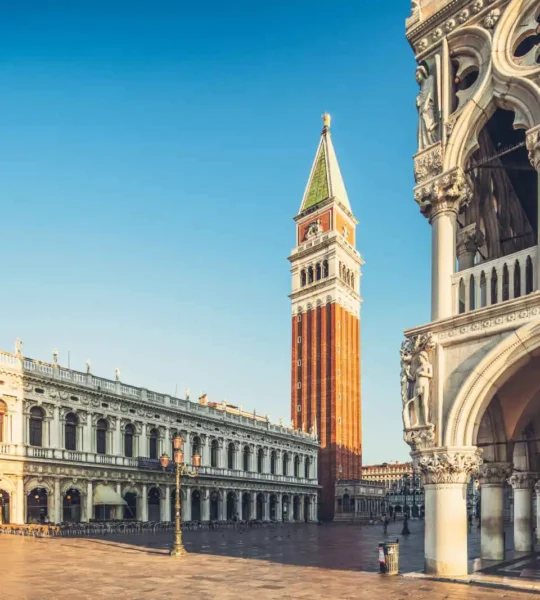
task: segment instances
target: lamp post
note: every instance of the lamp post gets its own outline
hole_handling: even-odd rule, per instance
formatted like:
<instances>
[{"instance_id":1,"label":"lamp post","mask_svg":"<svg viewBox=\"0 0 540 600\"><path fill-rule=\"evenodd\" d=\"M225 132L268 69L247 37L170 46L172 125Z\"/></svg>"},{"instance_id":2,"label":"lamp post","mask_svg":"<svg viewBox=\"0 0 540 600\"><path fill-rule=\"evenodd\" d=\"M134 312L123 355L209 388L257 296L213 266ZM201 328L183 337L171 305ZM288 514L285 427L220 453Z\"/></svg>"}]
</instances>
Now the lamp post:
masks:
<instances>
[{"instance_id":1,"label":"lamp post","mask_svg":"<svg viewBox=\"0 0 540 600\"><path fill-rule=\"evenodd\" d=\"M409 487L408 476L404 476L402 483L403 487L404 503L404 515L402 531L402 535L409 535L410 531L408 527L408 512L407 499L407 495L409 491Z\"/></svg>"},{"instance_id":2,"label":"lamp post","mask_svg":"<svg viewBox=\"0 0 540 600\"><path fill-rule=\"evenodd\" d=\"M174 542L170 552L170 556L175 557L181 557L187 554L182 542L181 519L181 503L180 499L181 483L181 476L196 477L198 474L198 469L201 464L201 458L200 454L193 454L192 459L192 463L194 470L190 471L184 461L184 456L183 447L184 441L181 436L176 436L173 441L174 455L173 460L174 470L176 477L175 517L175 523ZM160 458L160 464L165 471L170 463L170 459L167 454L163 454Z\"/></svg>"}]
</instances>

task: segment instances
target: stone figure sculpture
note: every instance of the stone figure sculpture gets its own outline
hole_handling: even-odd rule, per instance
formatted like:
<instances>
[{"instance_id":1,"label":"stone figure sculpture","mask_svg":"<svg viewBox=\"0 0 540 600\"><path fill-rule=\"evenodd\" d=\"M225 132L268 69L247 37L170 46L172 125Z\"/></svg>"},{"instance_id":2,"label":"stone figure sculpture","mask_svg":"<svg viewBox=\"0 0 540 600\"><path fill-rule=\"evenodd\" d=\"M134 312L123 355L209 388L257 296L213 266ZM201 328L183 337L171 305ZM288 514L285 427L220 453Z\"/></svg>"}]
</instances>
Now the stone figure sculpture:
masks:
<instances>
[{"instance_id":1,"label":"stone figure sculpture","mask_svg":"<svg viewBox=\"0 0 540 600\"><path fill-rule=\"evenodd\" d=\"M438 140L438 124L436 112L435 85L435 80L434 76L429 74L427 69L424 65L420 65L416 70L416 80L420 87L416 101L416 105L419 113L418 136L418 149L419 151L437 142Z\"/></svg>"},{"instance_id":2,"label":"stone figure sculpture","mask_svg":"<svg viewBox=\"0 0 540 600\"><path fill-rule=\"evenodd\" d=\"M433 348L433 343L430 334L406 340L402 345L401 352L401 392L403 407L403 420L405 431L414 428L425 427L431 425L429 418L430 387L433 376L433 369L427 350Z\"/></svg>"}]
</instances>

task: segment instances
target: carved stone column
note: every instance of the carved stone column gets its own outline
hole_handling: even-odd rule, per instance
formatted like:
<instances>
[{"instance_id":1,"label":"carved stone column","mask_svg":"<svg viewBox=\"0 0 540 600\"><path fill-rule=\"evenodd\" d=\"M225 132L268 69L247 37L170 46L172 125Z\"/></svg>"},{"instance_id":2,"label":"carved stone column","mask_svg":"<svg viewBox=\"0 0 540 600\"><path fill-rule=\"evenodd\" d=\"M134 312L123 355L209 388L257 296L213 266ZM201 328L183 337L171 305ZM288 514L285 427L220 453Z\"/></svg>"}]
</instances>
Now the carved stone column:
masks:
<instances>
[{"instance_id":1,"label":"carved stone column","mask_svg":"<svg viewBox=\"0 0 540 600\"><path fill-rule=\"evenodd\" d=\"M513 474L508 481L513 486L514 502L514 550L520 552L531 552L533 548L533 542L532 501L532 491L538 478L538 473L522 472Z\"/></svg>"},{"instance_id":2,"label":"carved stone column","mask_svg":"<svg viewBox=\"0 0 540 600\"><path fill-rule=\"evenodd\" d=\"M432 229L432 322L452 316L453 308L452 285L452 276L455 272L456 256L456 229L457 215L461 209L469 203L472 197L472 192L466 177L461 169L456 168L420 185L415 188L415 201L419 204L421 212L429 219Z\"/></svg>"},{"instance_id":3,"label":"carved stone column","mask_svg":"<svg viewBox=\"0 0 540 600\"><path fill-rule=\"evenodd\" d=\"M476 447L465 448L439 448L419 451L412 454L415 465L423 480L425 491L425 569L427 573L446 576L459 576L467 574L467 525L466 502L466 486L472 474L476 472L481 463L480 452Z\"/></svg>"},{"instance_id":4,"label":"carved stone column","mask_svg":"<svg viewBox=\"0 0 540 600\"><path fill-rule=\"evenodd\" d=\"M512 471L512 465L508 463L486 463L480 467L481 519L481 558L488 560L503 560L505 555L504 540L504 486Z\"/></svg>"}]
</instances>

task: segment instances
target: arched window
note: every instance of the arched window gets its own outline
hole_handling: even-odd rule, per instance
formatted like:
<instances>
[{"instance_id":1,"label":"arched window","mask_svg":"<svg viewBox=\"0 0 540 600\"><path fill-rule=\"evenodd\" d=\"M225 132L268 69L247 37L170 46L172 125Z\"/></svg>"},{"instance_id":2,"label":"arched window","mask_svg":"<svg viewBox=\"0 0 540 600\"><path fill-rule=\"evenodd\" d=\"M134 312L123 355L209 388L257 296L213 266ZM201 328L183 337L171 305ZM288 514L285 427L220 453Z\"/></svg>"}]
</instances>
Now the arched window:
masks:
<instances>
[{"instance_id":1,"label":"arched window","mask_svg":"<svg viewBox=\"0 0 540 600\"><path fill-rule=\"evenodd\" d=\"M308 282L309 284L313 283L314 279L314 271L312 266L311 265L308 269Z\"/></svg>"},{"instance_id":2,"label":"arched window","mask_svg":"<svg viewBox=\"0 0 540 600\"><path fill-rule=\"evenodd\" d=\"M322 277L322 271L321 264L319 263L317 263L316 268L316 279L317 281L321 279Z\"/></svg>"},{"instance_id":3,"label":"arched window","mask_svg":"<svg viewBox=\"0 0 540 600\"><path fill-rule=\"evenodd\" d=\"M502 293L502 301L505 301L509 299L509 273L507 265L506 266L506 262L503 267Z\"/></svg>"},{"instance_id":4,"label":"arched window","mask_svg":"<svg viewBox=\"0 0 540 600\"><path fill-rule=\"evenodd\" d=\"M202 447L201 440L199 436L195 436L192 441L192 455L201 455L201 451Z\"/></svg>"},{"instance_id":5,"label":"arched window","mask_svg":"<svg viewBox=\"0 0 540 600\"><path fill-rule=\"evenodd\" d=\"M514 298L518 298L522 295L521 284L521 270L520 265L518 260L515 261L514 276L513 286L514 292Z\"/></svg>"},{"instance_id":6,"label":"arched window","mask_svg":"<svg viewBox=\"0 0 540 600\"><path fill-rule=\"evenodd\" d=\"M491 287L491 304L496 304L498 301L498 290L497 292L498 284L498 278L496 270L494 266L492 270Z\"/></svg>"},{"instance_id":7,"label":"arched window","mask_svg":"<svg viewBox=\"0 0 540 600\"><path fill-rule=\"evenodd\" d=\"M476 300L478 300L478 304L477 308L481 308L487 306L487 284L486 277L484 271L482 271L480 279L480 298Z\"/></svg>"},{"instance_id":8,"label":"arched window","mask_svg":"<svg viewBox=\"0 0 540 600\"><path fill-rule=\"evenodd\" d=\"M276 453L273 449L270 458L270 470L271 474L275 475L276 473L276 464L277 460Z\"/></svg>"},{"instance_id":9,"label":"arched window","mask_svg":"<svg viewBox=\"0 0 540 600\"><path fill-rule=\"evenodd\" d=\"M471 274L469 281L469 310L475 310L475 308L477 308L475 301L475 290L476 292L475 277Z\"/></svg>"},{"instance_id":10,"label":"arched window","mask_svg":"<svg viewBox=\"0 0 540 600\"><path fill-rule=\"evenodd\" d=\"M463 314L465 311L465 284L462 278L461 278L459 282L459 289L458 306L459 306L458 310L459 314Z\"/></svg>"},{"instance_id":11,"label":"arched window","mask_svg":"<svg viewBox=\"0 0 540 600\"><path fill-rule=\"evenodd\" d=\"M65 424L65 448L68 450L77 451L77 429L78 421L77 417L74 413L70 413L66 415Z\"/></svg>"},{"instance_id":12,"label":"arched window","mask_svg":"<svg viewBox=\"0 0 540 600\"><path fill-rule=\"evenodd\" d=\"M228 458L228 468L230 469L234 469L235 467L235 448L234 443L230 442L228 446L228 450L227 454Z\"/></svg>"},{"instance_id":13,"label":"arched window","mask_svg":"<svg viewBox=\"0 0 540 600\"><path fill-rule=\"evenodd\" d=\"M310 462L311 462L309 457L306 457L304 463L304 477L307 479L311 478L310 477Z\"/></svg>"},{"instance_id":14,"label":"arched window","mask_svg":"<svg viewBox=\"0 0 540 600\"><path fill-rule=\"evenodd\" d=\"M298 478L300 475L300 458L297 456L295 456L294 461L294 477Z\"/></svg>"},{"instance_id":15,"label":"arched window","mask_svg":"<svg viewBox=\"0 0 540 600\"><path fill-rule=\"evenodd\" d=\"M354 274L351 274L351 280L350 284L353 289L355 288L355 278Z\"/></svg>"},{"instance_id":16,"label":"arched window","mask_svg":"<svg viewBox=\"0 0 540 600\"><path fill-rule=\"evenodd\" d=\"M257 470L258 474L263 472L264 460L264 452L262 448L259 448L258 452L257 453Z\"/></svg>"},{"instance_id":17,"label":"arched window","mask_svg":"<svg viewBox=\"0 0 540 600\"><path fill-rule=\"evenodd\" d=\"M41 447L43 444L43 426L44 414L43 410L39 407L33 407L30 411L29 435L30 439L30 446Z\"/></svg>"},{"instance_id":18,"label":"arched window","mask_svg":"<svg viewBox=\"0 0 540 600\"><path fill-rule=\"evenodd\" d=\"M219 467L219 446L218 442L215 438L211 443L211 466L215 468Z\"/></svg>"},{"instance_id":19,"label":"arched window","mask_svg":"<svg viewBox=\"0 0 540 600\"><path fill-rule=\"evenodd\" d=\"M343 508L343 512L350 512L351 508L350 500L350 496L347 494L346 493L343 497L343 504L342 502Z\"/></svg>"},{"instance_id":20,"label":"arched window","mask_svg":"<svg viewBox=\"0 0 540 600\"><path fill-rule=\"evenodd\" d=\"M107 433L108 427L107 423L105 419L101 419L97 422L96 433L96 452L100 454L107 454Z\"/></svg>"},{"instance_id":21,"label":"arched window","mask_svg":"<svg viewBox=\"0 0 540 600\"><path fill-rule=\"evenodd\" d=\"M5 433L5 419L7 412L7 405L2 401L0 401L0 443L4 442L6 438Z\"/></svg>"},{"instance_id":22,"label":"arched window","mask_svg":"<svg viewBox=\"0 0 540 600\"><path fill-rule=\"evenodd\" d=\"M127 424L124 431L124 455L127 457L133 457L134 453L134 444L133 444L135 432L135 427L131 424Z\"/></svg>"},{"instance_id":23,"label":"arched window","mask_svg":"<svg viewBox=\"0 0 540 600\"><path fill-rule=\"evenodd\" d=\"M301 285L302 287L306 285L307 281L306 269L302 269L301 274Z\"/></svg>"},{"instance_id":24,"label":"arched window","mask_svg":"<svg viewBox=\"0 0 540 600\"><path fill-rule=\"evenodd\" d=\"M149 446L149 457L152 459L158 459L158 431L155 427L150 431Z\"/></svg>"},{"instance_id":25,"label":"arched window","mask_svg":"<svg viewBox=\"0 0 540 600\"><path fill-rule=\"evenodd\" d=\"M526 262L526 286L525 293L528 294L532 293L533 289L533 266L532 261L530 256L528 256Z\"/></svg>"},{"instance_id":26,"label":"arched window","mask_svg":"<svg viewBox=\"0 0 540 600\"><path fill-rule=\"evenodd\" d=\"M324 278L328 277L329 273L329 267L328 262L329 261L325 260L323 262L323 278Z\"/></svg>"},{"instance_id":27,"label":"arched window","mask_svg":"<svg viewBox=\"0 0 540 600\"><path fill-rule=\"evenodd\" d=\"M249 446L245 445L243 452L243 467L244 471L250 471L250 454L251 454Z\"/></svg>"},{"instance_id":28,"label":"arched window","mask_svg":"<svg viewBox=\"0 0 540 600\"><path fill-rule=\"evenodd\" d=\"M282 465L283 475L286 476L288 475L289 467L289 457L288 453L285 453L284 452Z\"/></svg>"}]
</instances>

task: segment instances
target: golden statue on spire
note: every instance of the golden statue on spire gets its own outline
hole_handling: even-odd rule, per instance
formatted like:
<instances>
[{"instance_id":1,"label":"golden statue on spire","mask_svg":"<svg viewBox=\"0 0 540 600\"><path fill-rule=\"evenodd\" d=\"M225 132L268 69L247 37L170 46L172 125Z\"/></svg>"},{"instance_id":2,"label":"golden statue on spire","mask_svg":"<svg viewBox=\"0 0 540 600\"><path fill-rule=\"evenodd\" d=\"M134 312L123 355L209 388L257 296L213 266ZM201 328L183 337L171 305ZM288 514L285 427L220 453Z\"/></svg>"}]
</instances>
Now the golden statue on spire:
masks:
<instances>
[{"instance_id":1,"label":"golden statue on spire","mask_svg":"<svg viewBox=\"0 0 540 600\"><path fill-rule=\"evenodd\" d=\"M328 130L330 129L331 121L331 116L329 113L325 112L322 116L323 122L323 126L324 130Z\"/></svg>"}]
</instances>

